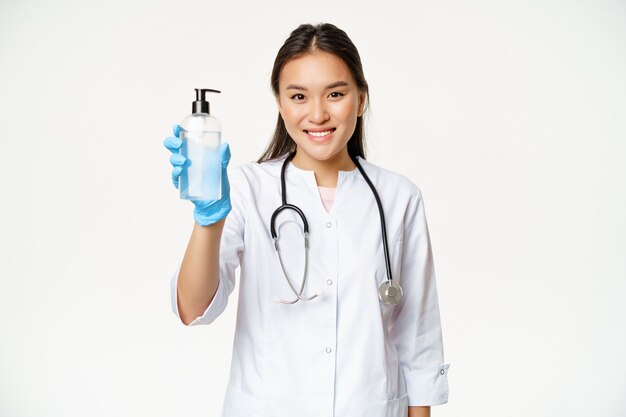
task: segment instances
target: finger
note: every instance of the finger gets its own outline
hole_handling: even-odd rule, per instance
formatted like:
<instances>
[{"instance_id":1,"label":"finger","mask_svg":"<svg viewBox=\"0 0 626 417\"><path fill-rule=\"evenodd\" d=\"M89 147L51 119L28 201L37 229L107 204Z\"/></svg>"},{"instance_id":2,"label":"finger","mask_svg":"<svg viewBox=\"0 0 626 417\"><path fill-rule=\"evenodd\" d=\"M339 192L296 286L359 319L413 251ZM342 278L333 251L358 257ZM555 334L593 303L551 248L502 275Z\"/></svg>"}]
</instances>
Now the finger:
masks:
<instances>
[{"instance_id":1,"label":"finger","mask_svg":"<svg viewBox=\"0 0 626 417\"><path fill-rule=\"evenodd\" d=\"M178 153L182 145L182 140L177 137L167 137L164 141L163 143L165 147L173 153Z\"/></svg>"},{"instance_id":2,"label":"finger","mask_svg":"<svg viewBox=\"0 0 626 417\"><path fill-rule=\"evenodd\" d=\"M179 178L181 174L182 170L182 167L175 167L173 170L171 175L172 181L175 187L178 188Z\"/></svg>"},{"instance_id":3,"label":"finger","mask_svg":"<svg viewBox=\"0 0 626 417\"><path fill-rule=\"evenodd\" d=\"M227 168L228 165L230 160L231 156L230 148L228 143L222 143L219 150L223 168Z\"/></svg>"},{"instance_id":4,"label":"finger","mask_svg":"<svg viewBox=\"0 0 626 417\"><path fill-rule=\"evenodd\" d=\"M172 154L170 158L170 163L174 166L184 166L187 160L183 155L177 154Z\"/></svg>"},{"instance_id":5,"label":"finger","mask_svg":"<svg viewBox=\"0 0 626 417\"><path fill-rule=\"evenodd\" d=\"M178 138L180 137L180 132L184 129L179 125L177 124L173 126L173 131L174 135Z\"/></svg>"}]
</instances>

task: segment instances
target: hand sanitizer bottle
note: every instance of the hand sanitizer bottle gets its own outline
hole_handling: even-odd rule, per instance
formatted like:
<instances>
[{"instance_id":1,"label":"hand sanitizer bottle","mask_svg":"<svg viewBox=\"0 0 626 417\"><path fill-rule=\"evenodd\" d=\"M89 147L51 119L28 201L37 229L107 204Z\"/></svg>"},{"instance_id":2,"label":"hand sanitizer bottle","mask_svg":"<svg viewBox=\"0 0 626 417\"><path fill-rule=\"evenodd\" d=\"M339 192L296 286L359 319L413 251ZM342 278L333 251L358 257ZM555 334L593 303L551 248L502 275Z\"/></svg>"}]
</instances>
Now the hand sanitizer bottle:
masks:
<instances>
[{"instance_id":1,"label":"hand sanitizer bottle","mask_svg":"<svg viewBox=\"0 0 626 417\"><path fill-rule=\"evenodd\" d=\"M219 152L221 141L221 126L219 121L210 114L210 106L206 98L206 92L221 93L217 90L207 89L196 89L196 99L192 104L192 114L186 117L180 124L183 129L178 136L183 140L180 152L188 160L182 170L179 184L180 198L190 200L217 200L221 198L222 168Z\"/></svg>"}]
</instances>

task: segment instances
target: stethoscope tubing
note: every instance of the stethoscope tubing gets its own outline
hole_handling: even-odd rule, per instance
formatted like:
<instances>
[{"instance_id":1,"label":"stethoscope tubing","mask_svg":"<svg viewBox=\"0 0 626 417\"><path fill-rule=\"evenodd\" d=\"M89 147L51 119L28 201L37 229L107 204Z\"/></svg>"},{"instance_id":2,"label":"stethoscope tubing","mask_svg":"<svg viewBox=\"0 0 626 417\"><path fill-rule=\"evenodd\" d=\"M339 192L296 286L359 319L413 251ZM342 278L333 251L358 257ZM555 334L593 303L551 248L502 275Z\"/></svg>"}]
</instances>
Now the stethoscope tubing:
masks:
<instances>
[{"instance_id":1,"label":"stethoscope tubing","mask_svg":"<svg viewBox=\"0 0 626 417\"><path fill-rule=\"evenodd\" d=\"M380 217L382 238L383 240L383 246L386 265L387 276L389 281L393 281L390 263L390 258L388 248L386 228L386 224L383 210L381 201L377 192L373 184L358 161L355 155L350 155L351 159L359 170L362 175L372 191L377 203L379 213Z\"/></svg>"},{"instance_id":2,"label":"stethoscope tubing","mask_svg":"<svg viewBox=\"0 0 626 417\"><path fill-rule=\"evenodd\" d=\"M293 151L288 155L283 163L281 170L281 189L282 205L275 210L271 216L270 227L271 235L284 273L292 290L297 298L291 302L280 300L283 304L293 304L300 300L310 300L317 297L319 293L311 297L303 297L302 294L306 280L308 259L308 236L309 234L308 223L305 215L301 209L295 205L287 203L287 199L285 175L286 167L291 160L295 157L297 151ZM283 264L278 243L278 237L275 226L275 222L278 214L285 210L293 210L297 212L303 223L304 230L305 262L305 272L300 293L297 292L288 275ZM389 286L398 285L393 283L388 246L385 220L381 200L373 184L360 164L356 156L350 155L350 157L372 191L376 201L380 218L384 253L387 276L388 280L386 281Z\"/></svg>"},{"instance_id":3,"label":"stethoscope tubing","mask_svg":"<svg viewBox=\"0 0 626 417\"><path fill-rule=\"evenodd\" d=\"M286 159L283 164L281 170L281 185L282 205L273 212L271 219L271 235L274 240L278 237L275 228L275 220L278 214L284 210L291 209L297 212L303 221L304 229L305 236L308 236L308 223L304 214L300 208L296 206L291 204L287 204L286 187L285 176L285 172L287 164L294 158L296 153L292 152Z\"/></svg>"}]
</instances>

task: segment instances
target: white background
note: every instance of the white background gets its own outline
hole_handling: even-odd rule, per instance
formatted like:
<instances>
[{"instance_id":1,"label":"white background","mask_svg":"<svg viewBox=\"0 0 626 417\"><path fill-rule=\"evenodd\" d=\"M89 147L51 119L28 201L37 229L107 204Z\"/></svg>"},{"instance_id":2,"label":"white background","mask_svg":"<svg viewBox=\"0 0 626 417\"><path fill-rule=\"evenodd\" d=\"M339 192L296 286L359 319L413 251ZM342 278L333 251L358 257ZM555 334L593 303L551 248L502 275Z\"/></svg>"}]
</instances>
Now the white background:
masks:
<instances>
[{"instance_id":1,"label":"white background","mask_svg":"<svg viewBox=\"0 0 626 417\"><path fill-rule=\"evenodd\" d=\"M179 199L170 179L169 153L161 142L190 111L195 87L223 89L223 94L211 97L213 114L220 119L236 166L258 158L272 134L277 112L268 82L276 52L299 23L331 22L345 30L359 49L370 88L368 160L409 176L423 191L436 265L446 362L451 362L449 403L432 409L435 416L622 416L626 414L626 221L626 5L625 1L420 1L411 3L344 1L293 2L163 1L0 1L0 113L2 200L0 207L0 416L218 416L229 371L238 286L224 314L213 325L188 328L177 321L170 308L169 280L183 256L193 224L191 203Z\"/></svg>"}]
</instances>

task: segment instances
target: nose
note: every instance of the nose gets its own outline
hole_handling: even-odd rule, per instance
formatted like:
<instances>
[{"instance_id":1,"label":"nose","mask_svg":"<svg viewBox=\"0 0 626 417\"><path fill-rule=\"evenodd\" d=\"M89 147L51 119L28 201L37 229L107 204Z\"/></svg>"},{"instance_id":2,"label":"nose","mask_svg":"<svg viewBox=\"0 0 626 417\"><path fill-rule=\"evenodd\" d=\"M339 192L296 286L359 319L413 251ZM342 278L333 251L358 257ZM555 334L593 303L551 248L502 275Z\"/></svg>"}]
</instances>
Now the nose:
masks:
<instances>
[{"instance_id":1,"label":"nose","mask_svg":"<svg viewBox=\"0 0 626 417\"><path fill-rule=\"evenodd\" d=\"M329 117L324 100L311 100L311 104L309 110L309 122L317 124L321 124L326 121Z\"/></svg>"}]
</instances>

